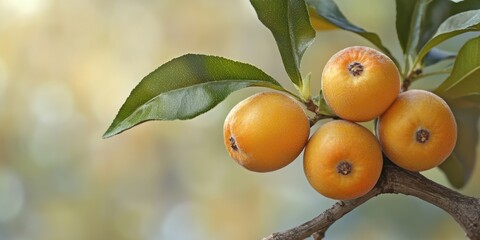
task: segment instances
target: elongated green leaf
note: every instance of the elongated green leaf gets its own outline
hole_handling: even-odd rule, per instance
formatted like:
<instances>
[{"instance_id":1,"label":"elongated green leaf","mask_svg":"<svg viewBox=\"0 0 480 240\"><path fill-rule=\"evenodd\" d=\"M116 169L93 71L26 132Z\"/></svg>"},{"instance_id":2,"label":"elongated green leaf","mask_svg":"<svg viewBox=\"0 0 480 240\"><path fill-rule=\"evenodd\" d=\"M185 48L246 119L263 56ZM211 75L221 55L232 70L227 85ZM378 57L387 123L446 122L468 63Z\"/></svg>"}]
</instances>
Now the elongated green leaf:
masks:
<instances>
[{"instance_id":1,"label":"elongated green leaf","mask_svg":"<svg viewBox=\"0 0 480 240\"><path fill-rule=\"evenodd\" d=\"M104 135L105 138L110 137L143 122L151 120L161 120L190 119L209 110L225 99L232 92L249 86L260 86L285 91L274 79L254 66L214 56L188 54L172 60L164 64L148 75L135 87L119 111L113 122Z\"/></svg>"},{"instance_id":2,"label":"elongated green leaf","mask_svg":"<svg viewBox=\"0 0 480 240\"><path fill-rule=\"evenodd\" d=\"M469 180L474 169L477 158L476 148L477 148L479 138L478 129L478 119L480 115L480 109L478 104L467 101L462 98L457 100L449 101L447 100L455 116L457 123L457 142L452 154L445 162L440 165L440 169L445 173L449 181L454 187L459 188L463 187Z\"/></svg>"},{"instance_id":3,"label":"elongated green leaf","mask_svg":"<svg viewBox=\"0 0 480 240\"><path fill-rule=\"evenodd\" d=\"M480 31L480 10L472 10L457 14L449 18L442 23L435 34L423 47L419 52L415 62L417 63L421 61L426 54L434 47L444 41L448 39L463 33L473 31Z\"/></svg>"},{"instance_id":4,"label":"elongated green leaf","mask_svg":"<svg viewBox=\"0 0 480 240\"><path fill-rule=\"evenodd\" d=\"M480 95L480 37L476 37L466 42L459 52L450 75L435 91L440 96L450 99L454 99L466 96Z\"/></svg>"},{"instance_id":5,"label":"elongated green leaf","mask_svg":"<svg viewBox=\"0 0 480 240\"><path fill-rule=\"evenodd\" d=\"M371 42L373 44L393 60L398 67L398 62L387 48L383 44L379 36L373 32L369 32L351 23L343 14L333 0L306 0L307 4L315 9L316 14L324 18L320 20L326 20L341 29L355 33ZM313 14L312 17L316 17Z\"/></svg>"},{"instance_id":6,"label":"elongated green leaf","mask_svg":"<svg viewBox=\"0 0 480 240\"><path fill-rule=\"evenodd\" d=\"M453 59L456 57L456 54L438 49L436 48L432 48L423 59L422 62L422 66L425 67L433 65L444 60Z\"/></svg>"},{"instance_id":7,"label":"elongated green leaf","mask_svg":"<svg viewBox=\"0 0 480 240\"><path fill-rule=\"evenodd\" d=\"M396 25L397 37L399 41L401 47L404 53L408 51L406 49L408 40L411 35L411 29L413 24L411 22L413 18L414 14L414 10L417 2L416 0L406 0L404 1L400 0L396 0Z\"/></svg>"},{"instance_id":8,"label":"elongated green leaf","mask_svg":"<svg viewBox=\"0 0 480 240\"><path fill-rule=\"evenodd\" d=\"M396 25L397 35L401 46L405 54L412 54L417 47L419 40L420 36L421 24L425 14L429 0L396 0Z\"/></svg>"},{"instance_id":9,"label":"elongated green leaf","mask_svg":"<svg viewBox=\"0 0 480 240\"><path fill-rule=\"evenodd\" d=\"M445 173L453 186L459 188L465 185L468 181L474 168L475 163L477 159L476 149L478 142L478 119L480 116L480 108L478 104L480 101L480 86L479 82L480 76L480 37L476 37L468 41L460 50L458 54L451 74L435 91L439 95L446 99L452 109L456 119L458 128L458 137L456 146L453 153L440 167Z\"/></svg>"},{"instance_id":10,"label":"elongated green leaf","mask_svg":"<svg viewBox=\"0 0 480 240\"><path fill-rule=\"evenodd\" d=\"M291 80L299 88L302 84L302 77L300 71L300 62L305 51L311 44L315 37L315 32L310 24L307 7L304 0L251 0L251 3L255 9L259 19L272 33L275 39L282 58L285 69Z\"/></svg>"},{"instance_id":11,"label":"elongated green leaf","mask_svg":"<svg viewBox=\"0 0 480 240\"><path fill-rule=\"evenodd\" d=\"M422 48L429 39L434 35L441 23L451 16L466 11L471 10L480 9L480 1L476 0L466 0L458 2L447 0L434 0L428 4L426 13L422 23L420 38L420 41L418 45L418 51Z\"/></svg>"}]
</instances>

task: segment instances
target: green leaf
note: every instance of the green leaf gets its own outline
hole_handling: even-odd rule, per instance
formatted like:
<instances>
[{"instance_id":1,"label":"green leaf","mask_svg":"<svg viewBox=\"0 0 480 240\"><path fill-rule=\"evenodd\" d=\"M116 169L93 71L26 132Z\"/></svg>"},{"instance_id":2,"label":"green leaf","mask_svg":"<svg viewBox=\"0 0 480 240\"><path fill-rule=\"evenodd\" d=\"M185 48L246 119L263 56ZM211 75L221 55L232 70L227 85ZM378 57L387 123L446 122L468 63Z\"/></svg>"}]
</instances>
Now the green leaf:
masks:
<instances>
[{"instance_id":1,"label":"green leaf","mask_svg":"<svg viewBox=\"0 0 480 240\"><path fill-rule=\"evenodd\" d=\"M404 53L411 56L419 43L421 24L424 17L427 6L430 0L396 0L396 25L397 35L401 46Z\"/></svg>"},{"instance_id":2,"label":"green leaf","mask_svg":"<svg viewBox=\"0 0 480 240\"><path fill-rule=\"evenodd\" d=\"M415 62L416 63L420 62L427 53L434 47L444 41L448 39L463 33L473 31L480 31L480 10L471 10L454 15L449 18L442 23L439 27L437 31L434 35L422 48L419 52Z\"/></svg>"},{"instance_id":3,"label":"green leaf","mask_svg":"<svg viewBox=\"0 0 480 240\"><path fill-rule=\"evenodd\" d=\"M303 0L251 0L251 3L255 9L259 19L272 33L275 39L279 49L285 69L291 80L296 86L301 88L302 84L302 77L300 71L300 62L305 51L311 44L315 37L315 32L310 24L307 6Z\"/></svg>"},{"instance_id":4,"label":"green leaf","mask_svg":"<svg viewBox=\"0 0 480 240\"><path fill-rule=\"evenodd\" d=\"M457 56L453 53L445 51L436 48L432 48L423 59L422 62L422 66L425 67L430 66L442 61L450 59L453 59Z\"/></svg>"},{"instance_id":5,"label":"green leaf","mask_svg":"<svg viewBox=\"0 0 480 240\"><path fill-rule=\"evenodd\" d=\"M425 16L429 16L423 19L422 24L420 37L420 41L418 45L418 50L420 50L430 38L434 35L441 23L451 16L465 11L471 10L480 9L480 1L476 0L466 0L456 3L452 1L446 0L434 0L428 4L427 9Z\"/></svg>"},{"instance_id":6,"label":"green leaf","mask_svg":"<svg viewBox=\"0 0 480 240\"><path fill-rule=\"evenodd\" d=\"M467 101L478 104L480 104L480 95L476 94L477 95L471 95L463 97L460 99Z\"/></svg>"},{"instance_id":7,"label":"green leaf","mask_svg":"<svg viewBox=\"0 0 480 240\"><path fill-rule=\"evenodd\" d=\"M478 103L480 103L480 57L480 37L476 37L468 41L460 50L456 58L451 75L434 91L439 95L443 97L449 104L456 118L458 130L458 139L453 153L440 167L445 173L450 182L454 187L459 188L465 185L468 181L472 173L477 158L476 149L478 142L478 119L480 116L480 109Z\"/></svg>"},{"instance_id":8,"label":"green leaf","mask_svg":"<svg viewBox=\"0 0 480 240\"><path fill-rule=\"evenodd\" d=\"M234 61L220 57L201 55L188 54L172 60L164 64L145 77L133 90L119 111L113 122L104 135L104 138L110 137L146 121L155 120L191 119L211 109L226 98L230 93L246 87L255 86L267 87L286 92L274 79L257 68L251 65Z\"/></svg>"},{"instance_id":9,"label":"green leaf","mask_svg":"<svg viewBox=\"0 0 480 240\"><path fill-rule=\"evenodd\" d=\"M308 9L309 14L312 27L317 31L335 30L339 28L323 17L317 14L315 8L309 6Z\"/></svg>"},{"instance_id":10,"label":"green leaf","mask_svg":"<svg viewBox=\"0 0 480 240\"><path fill-rule=\"evenodd\" d=\"M341 29L355 33L371 42L373 44L384 53L392 59L398 67L398 62L387 48L383 44L379 36L373 32L369 32L351 23L343 14L333 0L306 0L307 4L315 9L316 13L324 19ZM314 17L316 15L311 15Z\"/></svg>"},{"instance_id":11,"label":"green leaf","mask_svg":"<svg viewBox=\"0 0 480 240\"><path fill-rule=\"evenodd\" d=\"M476 37L466 42L459 52L450 75L435 91L440 96L450 99L454 99L466 96L480 95L480 37Z\"/></svg>"},{"instance_id":12,"label":"green leaf","mask_svg":"<svg viewBox=\"0 0 480 240\"><path fill-rule=\"evenodd\" d=\"M467 183L471 176L474 169L477 158L476 148L477 148L479 138L478 129L478 119L480 115L480 109L478 104L467 101L464 98L456 100L450 101L447 100L455 116L457 124L457 142L452 154L445 162L440 165L440 169L445 173L450 183L456 188L461 188Z\"/></svg>"},{"instance_id":13,"label":"green leaf","mask_svg":"<svg viewBox=\"0 0 480 240\"><path fill-rule=\"evenodd\" d=\"M336 115L326 102L322 91L321 89L319 95L316 96L311 99L314 101L314 102L318 107L319 108L318 113L328 116L336 117Z\"/></svg>"}]
</instances>

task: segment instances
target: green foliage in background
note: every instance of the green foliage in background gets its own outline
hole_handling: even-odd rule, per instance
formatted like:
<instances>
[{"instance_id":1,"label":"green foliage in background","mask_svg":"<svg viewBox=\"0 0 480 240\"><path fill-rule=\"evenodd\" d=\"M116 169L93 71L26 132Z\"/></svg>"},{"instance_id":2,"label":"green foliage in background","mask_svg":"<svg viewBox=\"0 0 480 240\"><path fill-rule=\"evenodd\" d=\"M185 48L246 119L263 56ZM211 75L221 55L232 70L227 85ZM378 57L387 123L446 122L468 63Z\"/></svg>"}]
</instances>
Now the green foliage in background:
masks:
<instances>
[{"instance_id":1,"label":"green foliage in background","mask_svg":"<svg viewBox=\"0 0 480 240\"><path fill-rule=\"evenodd\" d=\"M259 20L271 31L278 47L284 67L292 83L299 90L298 94L288 92L275 80L257 67L219 57L189 54L175 59L161 66L143 79L129 96L104 136L110 137L146 121L157 120L191 119L211 109L226 98L232 92L248 87L257 86L269 88L289 93L307 106L313 102L320 103L324 102L320 90L318 95L310 96L309 76L301 76L300 65L302 56L315 38L315 32L310 23L311 20L320 21L359 35L390 57L395 62L401 73L403 81L402 87L407 90L411 83L423 79L443 81L434 92L444 98L450 105L458 123L458 141L454 153L439 167L444 171L452 185L458 188L464 186L470 177L477 158L475 151L478 141L478 124L480 96L480 37L475 37L466 42L458 53L449 53L436 48L439 44L460 34L480 30L480 1L468 0L458 3L446 0L396 0L396 27L398 39L403 53L401 58L393 56L391 52L382 42L378 34L366 30L355 24L351 23L332 0L250 0ZM432 70L431 65L454 59L453 68L440 71ZM449 76L444 79L445 72ZM321 111L323 106L317 106Z\"/></svg>"}]
</instances>

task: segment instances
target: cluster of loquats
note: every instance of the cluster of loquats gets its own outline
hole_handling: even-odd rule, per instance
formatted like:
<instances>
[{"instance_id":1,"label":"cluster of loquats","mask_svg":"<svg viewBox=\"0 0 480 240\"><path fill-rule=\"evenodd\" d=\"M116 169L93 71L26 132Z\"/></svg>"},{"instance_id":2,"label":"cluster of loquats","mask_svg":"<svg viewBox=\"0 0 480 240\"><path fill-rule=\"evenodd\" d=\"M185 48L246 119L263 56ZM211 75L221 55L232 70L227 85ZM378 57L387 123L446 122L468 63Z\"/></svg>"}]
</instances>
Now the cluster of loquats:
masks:
<instances>
[{"instance_id":1,"label":"cluster of loquats","mask_svg":"<svg viewBox=\"0 0 480 240\"><path fill-rule=\"evenodd\" d=\"M332 56L325 66L322 75L322 91L326 102L332 110L342 120L335 120L321 126L311 138L305 149L304 160L304 170L309 183L322 195L335 199L352 199L364 195L374 187L380 176L383 164L382 150L379 142L372 132L355 122L363 122L372 120L383 114L396 99L400 91L400 75L396 66L387 56L376 50L365 47L349 47Z\"/></svg>"},{"instance_id":2,"label":"cluster of loquats","mask_svg":"<svg viewBox=\"0 0 480 240\"><path fill-rule=\"evenodd\" d=\"M400 75L398 69L389 57L372 48L358 46L346 48L334 55L327 63L322 74L322 91L325 101L338 118L324 124L308 139L310 132L309 120L299 102L283 93L269 92L257 94L246 99L235 106L227 116L224 127L225 145L231 157L248 170L259 172L274 171L287 165L297 158L304 148L304 169L307 180L317 192L329 198L344 200L357 198L369 192L375 185L380 177L383 164L383 154L395 164L409 171L424 171L435 167L442 163L452 152L456 142L457 130L455 119L449 107L439 96L425 90L411 90L400 93ZM376 135L358 123L376 119Z\"/></svg>"}]
</instances>

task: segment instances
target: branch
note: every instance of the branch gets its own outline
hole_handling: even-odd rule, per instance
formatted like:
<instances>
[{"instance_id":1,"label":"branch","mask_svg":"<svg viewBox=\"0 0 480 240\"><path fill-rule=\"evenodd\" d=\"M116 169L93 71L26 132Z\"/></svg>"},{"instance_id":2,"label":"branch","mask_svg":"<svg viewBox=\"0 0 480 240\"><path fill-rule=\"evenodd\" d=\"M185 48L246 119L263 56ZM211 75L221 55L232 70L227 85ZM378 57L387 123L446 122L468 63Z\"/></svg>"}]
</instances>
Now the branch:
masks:
<instances>
[{"instance_id":1,"label":"branch","mask_svg":"<svg viewBox=\"0 0 480 240\"><path fill-rule=\"evenodd\" d=\"M315 239L322 239L330 226L342 217L354 209L370 199L378 195L388 193L395 193L414 196L432 204L442 209L450 214L462 228L465 232L467 237L473 240L480 240L480 199L463 195L428 179L416 172L410 172L402 169L393 164L386 160L382 174L376 186L367 194L359 198L351 200L338 202L313 219L289 230L272 234L262 240L283 240L304 239L311 236Z\"/></svg>"}]
</instances>

